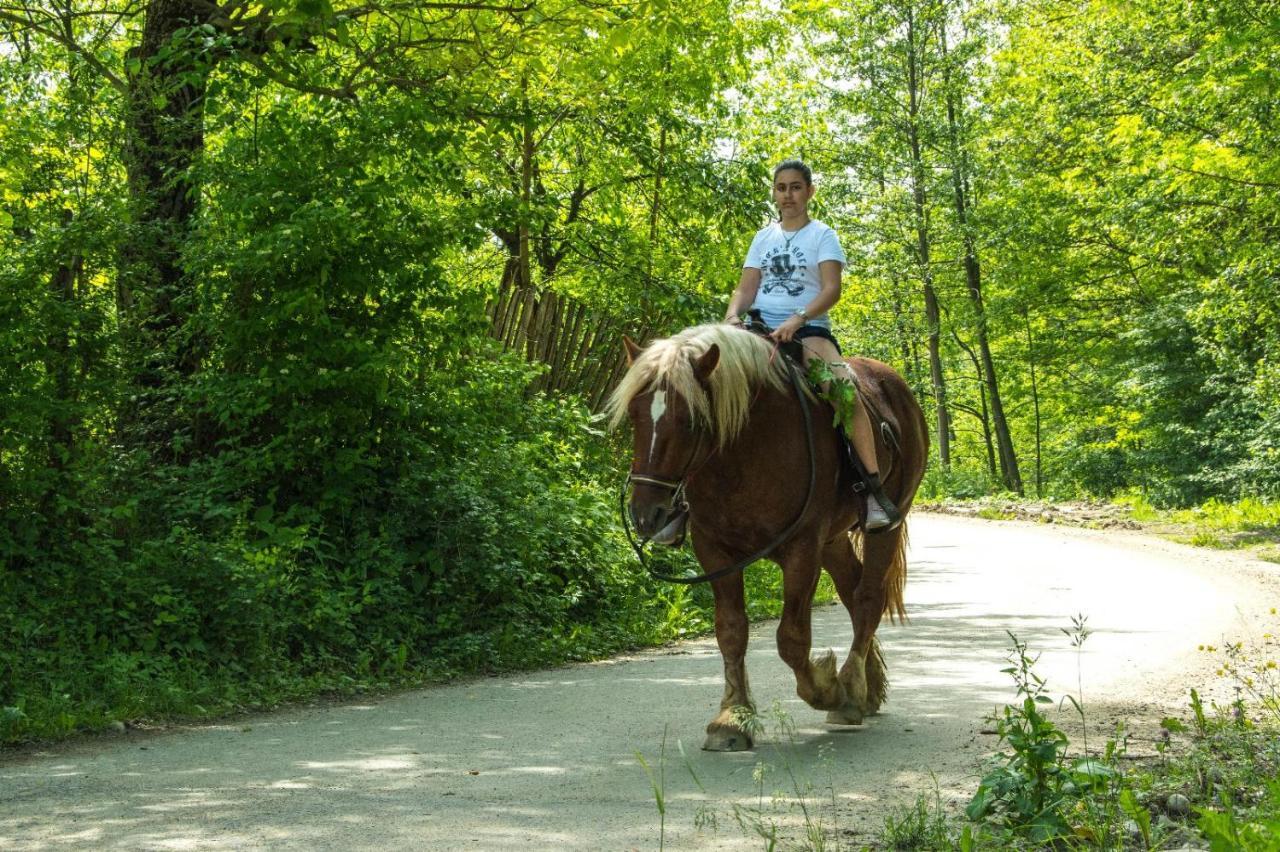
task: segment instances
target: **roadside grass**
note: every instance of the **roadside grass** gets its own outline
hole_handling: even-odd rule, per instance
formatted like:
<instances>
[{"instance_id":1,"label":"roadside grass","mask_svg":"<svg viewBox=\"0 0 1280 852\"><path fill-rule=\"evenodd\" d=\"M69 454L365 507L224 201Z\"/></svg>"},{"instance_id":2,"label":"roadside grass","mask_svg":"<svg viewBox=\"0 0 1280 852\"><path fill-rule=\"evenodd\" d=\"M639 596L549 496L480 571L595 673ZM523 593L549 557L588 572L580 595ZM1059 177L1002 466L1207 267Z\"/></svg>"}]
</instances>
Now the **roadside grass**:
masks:
<instances>
[{"instance_id":1,"label":"roadside grass","mask_svg":"<svg viewBox=\"0 0 1280 852\"><path fill-rule=\"evenodd\" d=\"M715 799L702 782L680 740L676 742L683 766L701 796L691 815L694 830L701 839L719 834L724 826L734 825L742 836L758 840L764 850L809 850L823 852L854 849L841 825L841 812L837 798L836 770L830 746L819 747L816 763L800 758L795 724L780 702L775 702L768 711L746 714L737 719L758 740L767 737L777 744L767 759L757 759L750 774L755 792L751 800L725 804ZM637 750L636 757L649 782L657 816L656 848L665 849L672 816L666 790L668 743L665 729L654 767Z\"/></svg>"},{"instance_id":2,"label":"roadside grass","mask_svg":"<svg viewBox=\"0 0 1280 852\"><path fill-rule=\"evenodd\" d=\"M155 729L230 718L306 702L336 701L358 696L380 695L478 676L552 667L607 657L623 652L707 635L714 631L714 601L709 586L680 586L639 580L636 587L650 590L624 596L606 618L599 613L550 626L503 624L488 632L459 634L426 649L400 645L362 651L355 660L333 658L294 660L279 652L270 665L250 670L235 660L209 659L195 652L174 659L160 654L112 651L103 639L101 652L76 671L52 681L46 689L21 691L13 701L0 701L0 749L97 733ZM772 563L760 562L745 569L748 617L753 621L779 617L782 605L782 574ZM815 605L830 604L838 599L831 579L824 574L816 590ZM687 547L668 557L680 569L701 570ZM0 658L0 676L11 677L16 684L37 682L31 671L7 669ZM49 659L25 654L22 665L31 670L53 666ZM644 569L629 560L619 569L642 574Z\"/></svg>"},{"instance_id":3,"label":"roadside grass","mask_svg":"<svg viewBox=\"0 0 1280 852\"><path fill-rule=\"evenodd\" d=\"M1142 849L1206 848L1214 852L1276 852L1280 846L1280 679L1277 675L1277 644L1273 633L1264 633L1257 641L1202 649L1221 656L1219 676L1234 700L1206 705L1198 690L1190 689L1187 718L1163 718L1155 757L1127 761L1127 733L1120 727L1096 749L1083 738L1079 750L1041 708L1055 703L1034 671L1035 658L1013 634L1009 672L1020 699L992 717L1001 743L962 819L948 814L935 790L889 816L882 832L867 849L924 850L1031 849ZM1082 731L1088 732L1086 706L1074 695L1062 699L1080 718ZM1089 635L1082 618L1067 632L1078 649Z\"/></svg>"},{"instance_id":4,"label":"roadside grass","mask_svg":"<svg viewBox=\"0 0 1280 852\"><path fill-rule=\"evenodd\" d=\"M1162 510L1154 507L1139 495L1127 495L1116 500L1118 504L1127 507L1133 519L1159 534L1181 543L1217 549L1236 550L1247 549L1260 559L1280 563L1280 504L1247 497L1233 502L1211 499L1200 506L1186 509Z\"/></svg>"},{"instance_id":5,"label":"roadside grass","mask_svg":"<svg viewBox=\"0 0 1280 852\"><path fill-rule=\"evenodd\" d=\"M776 753L777 764L758 760L753 769L752 778L756 786L756 800L754 804L733 803L732 812L734 822L745 835L759 837L767 850L796 848L824 852L846 848L836 796L835 770L831 750L828 746L820 746L816 766L800 766L797 756L797 735L794 722L779 702L775 702L768 714L753 720L757 735L770 727L780 746ZM818 785L812 779L815 775L823 777L824 783Z\"/></svg>"}]
</instances>

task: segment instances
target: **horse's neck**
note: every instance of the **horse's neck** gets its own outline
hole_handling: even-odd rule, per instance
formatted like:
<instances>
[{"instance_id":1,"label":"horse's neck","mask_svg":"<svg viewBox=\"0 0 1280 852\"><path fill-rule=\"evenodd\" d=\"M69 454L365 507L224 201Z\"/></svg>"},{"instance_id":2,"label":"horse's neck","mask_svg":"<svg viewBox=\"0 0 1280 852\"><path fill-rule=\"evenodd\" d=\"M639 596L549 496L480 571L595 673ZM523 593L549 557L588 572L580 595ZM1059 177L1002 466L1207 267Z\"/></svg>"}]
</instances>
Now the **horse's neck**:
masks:
<instances>
[{"instance_id":1,"label":"horse's neck","mask_svg":"<svg viewBox=\"0 0 1280 852\"><path fill-rule=\"evenodd\" d=\"M746 422L737 437L713 456L707 463L712 472L721 475L729 474L733 479L767 482L780 476L804 476L807 470L807 444L804 432L804 421L792 388L782 392L765 385L753 403ZM811 409L811 423L816 438L829 421L820 413L821 409Z\"/></svg>"}]
</instances>

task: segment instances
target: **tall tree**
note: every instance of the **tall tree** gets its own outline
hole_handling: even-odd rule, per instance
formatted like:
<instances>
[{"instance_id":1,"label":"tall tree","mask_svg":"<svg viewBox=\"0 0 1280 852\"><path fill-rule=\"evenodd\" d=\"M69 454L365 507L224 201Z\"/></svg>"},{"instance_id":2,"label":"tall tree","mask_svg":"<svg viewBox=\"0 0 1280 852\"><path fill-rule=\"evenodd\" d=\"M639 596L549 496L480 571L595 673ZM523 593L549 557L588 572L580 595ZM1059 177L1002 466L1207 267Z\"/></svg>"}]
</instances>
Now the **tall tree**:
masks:
<instances>
[{"instance_id":1,"label":"tall tree","mask_svg":"<svg viewBox=\"0 0 1280 852\"><path fill-rule=\"evenodd\" d=\"M962 53L955 53L948 48L948 27L956 26L964 33L965 21L952 16L954 5L948 5L938 24L937 36L941 55L943 97L945 101L948 167L951 177L955 215L963 249L963 264L967 290L975 314L975 333L985 391L989 394L991 417L999 455L1001 481L1007 490L1021 494L1024 488L1000 391L1000 385L989 339L987 312L982 293L982 269L972 217L971 160L968 151L970 143L965 117L965 101L972 96L963 82L972 80L974 60L982 60L981 43L965 45L965 52L971 52L972 61Z\"/></svg>"},{"instance_id":2,"label":"tall tree","mask_svg":"<svg viewBox=\"0 0 1280 852\"><path fill-rule=\"evenodd\" d=\"M945 137L939 127L939 103L934 89L940 89L941 57L937 36L944 9L939 0L895 0L885 3L865 2L841 11L836 17L839 37L823 47L823 55L831 59L842 81L832 101L840 112L851 116L843 122L850 137L844 141L855 153L849 160L870 167L859 188L860 193L889 193L864 214L882 221L881 233L907 246L922 302L937 459L945 470L952 462L952 426L949 406L942 309L934 257L936 246L936 163L931 159Z\"/></svg>"}]
</instances>

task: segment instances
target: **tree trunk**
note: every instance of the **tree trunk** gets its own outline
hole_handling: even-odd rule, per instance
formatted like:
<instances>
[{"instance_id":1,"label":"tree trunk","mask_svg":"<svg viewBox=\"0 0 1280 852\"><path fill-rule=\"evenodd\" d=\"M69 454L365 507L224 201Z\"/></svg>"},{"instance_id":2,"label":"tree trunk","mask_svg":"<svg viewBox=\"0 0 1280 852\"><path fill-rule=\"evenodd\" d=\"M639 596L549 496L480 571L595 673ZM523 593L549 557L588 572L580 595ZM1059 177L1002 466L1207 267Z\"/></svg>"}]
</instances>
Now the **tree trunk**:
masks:
<instances>
[{"instance_id":1,"label":"tree trunk","mask_svg":"<svg viewBox=\"0 0 1280 852\"><path fill-rule=\"evenodd\" d=\"M911 160L911 174L914 220L917 239L916 251L923 284L928 339L930 370L935 407L939 462L944 470L950 467L950 419L947 404L945 377L942 366L940 346L940 309L933 283L930 257L931 245L927 205L927 192L920 134L920 119L921 81L918 35L913 8L907 7L907 21L909 118L907 128Z\"/></svg>"},{"instance_id":2,"label":"tree trunk","mask_svg":"<svg viewBox=\"0 0 1280 852\"><path fill-rule=\"evenodd\" d=\"M954 202L958 223L962 234L967 288L975 313L977 345L980 354L984 383L990 395L990 408L999 454L1001 478L1005 488L1018 494L1023 494L1023 484L1000 394L996 370L989 343L987 318L982 293L981 267L968 212L968 171L960 142L959 107L950 74L944 22L939 31L944 67L948 129Z\"/></svg>"},{"instance_id":3,"label":"tree trunk","mask_svg":"<svg viewBox=\"0 0 1280 852\"><path fill-rule=\"evenodd\" d=\"M974 411L974 416L980 420L987 461L989 481L993 483L997 481L998 477L995 446L992 437L991 419L986 394L987 390L984 373L979 359L973 350L972 346L967 345L953 327L952 332L953 339L969 358L973 367L979 390L980 411Z\"/></svg>"},{"instance_id":4,"label":"tree trunk","mask_svg":"<svg viewBox=\"0 0 1280 852\"><path fill-rule=\"evenodd\" d=\"M518 224L519 254L519 278L526 295L525 313L521 321L521 336L525 345L526 360L534 360L537 346L538 299L533 289L531 272L530 219L532 211L532 195L531 191L533 174L534 140L533 118L528 95L528 78L522 78L523 106L524 111L522 133L519 218Z\"/></svg>"},{"instance_id":5,"label":"tree trunk","mask_svg":"<svg viewBox=\"0 0 1280 852\"><path fill-rule=\"evenodd\" d=\"M195 170L203 150L203 107L208 69L195 54L173 38L184 28L204 23L214 6L187 0L150 0L146 7L141 41L127 52L128 84L124 158L134 226L122 254L117 301L133 399L122 414L121 435L127 445L144 447L169 460L177 460L176 436L191 429L180 422L178 397L182 383L196 371L201 356L188 324L191 313L191 282L182 267L182 253L196 215L201 187Z\"/></svg>"},{"instance_id":6,"label":"tree trunk","mask_svg":"<svg viewBox=\"0 0 1280 852\"><path fill-rule=\"evenodd\" d=\"M667 128L663 126L660 132L658 155L655 167L653 189L649 215L648 254L646 276L646 285L641 300L642 310L647 313L651 298L653 283L653 261L659 234L659 218L661 206L661 193L667 141Z\"/></svg>"},{"instance_id":7,"label":"tree trunk","mask_svg":"<svg viewBox=\"0 0 1280 852\"><path fill-rule=\"evenodd\" d=\"M1034 418L1036 495L1039 500L1043 497L1042 456L1042 436L1041 419L1032 335L1029 314L1024 311L1024 318L1027 342L1027 361L1029 366Z\"/></svg>"},{"instance_id":8,"label":"tree trunk","mask_svg":"<svg viewBox=\"0 0 1280 852\"><path fill-rule=\"evenodd\" d=\"M73 410L75 403L72 381L73 370L70 331L76 309L76 283L83 270L83 257L77 252L64 249L68 254L67 259L59 264L50 279L51 304L55 307L50 318L50 331L47 341L46 372L52 383L52 405L48 426L49 448L48 457L50 470L62 472L73 458L75 449L74 434L79 422ZM63 231L70 227L74 215L70 209L63 210Z\"/></svg>"},{"instance_id":9,"label":"tree trunk","mask_svg":"<svg viewBox=\"0 0 1280 852\"><path fill-rule=\"evenodd\" d=\"M67 237L75 216L72 209L64 208L62 212L63 241L59 247L61 259L50 279L51 314L46 349L46 373L52 384L52 405L48 422L48 462L51 470L62 473L73 459L75 454L75 433L81 422L75 408L77 395L73 383L72 329L77 311L77 284L82 278L84 259L80 252L72 248ZM81 99L79 58L69 49L66 106L69 111L76 111ZM75 23L69 3L60 12L59 21L66 44L76 44ZM64 489L65 483L58 478L51 484L54 489Z\"/></svg>"}]
</instances>

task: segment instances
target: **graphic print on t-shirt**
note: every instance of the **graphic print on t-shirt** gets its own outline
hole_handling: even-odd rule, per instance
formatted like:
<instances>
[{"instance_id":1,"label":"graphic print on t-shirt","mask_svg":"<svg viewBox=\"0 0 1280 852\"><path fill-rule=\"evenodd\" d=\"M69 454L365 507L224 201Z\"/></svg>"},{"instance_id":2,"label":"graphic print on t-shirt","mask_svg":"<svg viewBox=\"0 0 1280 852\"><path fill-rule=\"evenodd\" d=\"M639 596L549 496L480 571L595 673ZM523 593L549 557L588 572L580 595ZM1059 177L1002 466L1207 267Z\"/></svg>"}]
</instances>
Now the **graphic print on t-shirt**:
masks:
<instances>
[{"instance_id":1,"label":"graphic print on t-shirt","mask_svg":"<svg viewBox=\"0 0 1280 852\"><path fill-rule=\"evenodd\" d=\"M782 289L788 296L795 297L803 293L805 276L808 266L808 260L799 246L792 246L773 247L764 254L762 270L763 274L762 293L770 294Z\"/></svg>"}]
</instances>

